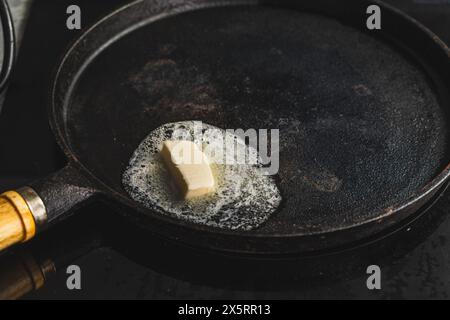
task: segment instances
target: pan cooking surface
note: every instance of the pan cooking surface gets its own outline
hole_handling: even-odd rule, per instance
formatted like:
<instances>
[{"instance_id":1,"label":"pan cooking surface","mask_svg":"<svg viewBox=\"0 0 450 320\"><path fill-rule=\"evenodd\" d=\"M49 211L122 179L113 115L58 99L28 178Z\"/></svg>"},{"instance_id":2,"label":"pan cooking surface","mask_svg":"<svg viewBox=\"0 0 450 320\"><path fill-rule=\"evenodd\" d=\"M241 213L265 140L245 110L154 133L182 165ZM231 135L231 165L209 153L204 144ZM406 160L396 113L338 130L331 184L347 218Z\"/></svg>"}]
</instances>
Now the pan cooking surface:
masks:
<instances>
[{"instance_id":1,"label":"pan cooking surface","mask_svg":"<svg viewBox=\"0 0 450 320\"><path fill-rule=\"evenodd\" d=\"M194 11L163 19L140 28L110 45L85 70L72 93L66 116L65 133L71 149L88 169L112 188L126 196L121 183L121 177L134 150L148 133L165 123L189 120L199 120L221 128L255 128L280 129L281 146L279 175L275 176L283 198L281 207L268 222L259 229L261 233L278 234L321 232L352 226L378 216L381 212L405 202L441 171L449 160L447 119L426 76L412 61L386 44L336 21L322 16L268 7L230 7Z\"/></svg>"}]
</instances>

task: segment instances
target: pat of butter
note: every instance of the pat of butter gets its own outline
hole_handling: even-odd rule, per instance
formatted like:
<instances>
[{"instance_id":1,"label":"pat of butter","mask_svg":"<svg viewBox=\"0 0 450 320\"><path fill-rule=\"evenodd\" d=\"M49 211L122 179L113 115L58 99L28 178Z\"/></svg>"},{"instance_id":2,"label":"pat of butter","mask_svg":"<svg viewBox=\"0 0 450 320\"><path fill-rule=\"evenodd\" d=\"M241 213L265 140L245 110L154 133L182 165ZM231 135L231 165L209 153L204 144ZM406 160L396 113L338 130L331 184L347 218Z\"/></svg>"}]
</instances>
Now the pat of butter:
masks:
<instances>
[{"instance_id":1,"label":"pat of butter","mask_svg":"<svg viewBox=\"0 0 450 320\"><path fill-rule=\"evenodd\" d=\"M215 191L215 184L213 175L209 161L205 154L200 150L196 144L190 141L164 141L161 152L162 157L171 174L185 199L189 199L207 194Z\"/></svg>"}]
</instances>

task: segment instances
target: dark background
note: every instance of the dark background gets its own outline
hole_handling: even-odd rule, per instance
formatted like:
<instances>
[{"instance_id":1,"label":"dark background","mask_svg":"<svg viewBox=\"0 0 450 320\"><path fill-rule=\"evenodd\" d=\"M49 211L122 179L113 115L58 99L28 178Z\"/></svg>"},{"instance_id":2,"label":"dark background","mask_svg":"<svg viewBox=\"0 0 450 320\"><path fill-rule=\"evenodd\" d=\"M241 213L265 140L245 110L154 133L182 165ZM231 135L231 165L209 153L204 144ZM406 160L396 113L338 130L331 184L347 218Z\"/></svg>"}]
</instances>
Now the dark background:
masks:
<instances>
[{"instance_id":1,"label":"dark background","mask_svg":"<svg viewBox=\"0 0 450 320\"><path fill-rule=\"evenodd\" d=\"M427 214L388 238L367 246L332 256L284 261L255 261L200 252L142 234L117 216L111 219L110 209L100 204L94 204L80 211L77 216L23 248L38 259L53 259L57 266L57 271L40 290L24 297L33 299L56 298L78 299L109 298L191 299L202 298L407 298L450 298L450 192L446 191ZM36 0L33 5L21 48L14 77L8 92L0 120L0 190L16 187L52 172L64 165L64 160L55 143L47 122L46 103L49 82L59 59L69 44L81 32L66 30L66 6L77 3L82 9L83 29L106 13L130 1L122 0L86 0L82 1L50 0ZM432 0L426 1L392 0L387 2L399 7L426 25L450 45L450 0ZM82 290L69 291L66 287L65 267L68 263L80 265L82 272ZM366 286L366 268L371 264L379 264L382 270L382 291L369 291ZM108 217L108 226L102 223Z\"/></svg>"}]
</instances>

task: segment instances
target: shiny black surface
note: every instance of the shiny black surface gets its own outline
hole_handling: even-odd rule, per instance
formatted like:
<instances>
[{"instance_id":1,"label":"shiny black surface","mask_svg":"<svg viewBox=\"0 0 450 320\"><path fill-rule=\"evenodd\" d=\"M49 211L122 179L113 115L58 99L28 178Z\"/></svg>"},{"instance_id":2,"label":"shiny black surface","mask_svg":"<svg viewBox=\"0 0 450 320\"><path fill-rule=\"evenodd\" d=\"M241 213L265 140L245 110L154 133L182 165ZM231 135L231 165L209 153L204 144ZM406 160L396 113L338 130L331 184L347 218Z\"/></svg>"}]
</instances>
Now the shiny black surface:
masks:
<instances>
[{"instance_id":1,"label":"shiny black surface","mask_svg":"<svg viewBox=\"0 0 450 320\"><path fill-rule=\"evenodd\" d=\"M298 268L298 263L272 262L267 264L229 258L225 259L197 251L178 250L169 244L137 235L124 245L118 245L109 234L117 230L112 222L110 230L89 231L96 225L91 219L84 220L92 213L99 213L110 210L100 205L90 207L61 231L78 239L87 238L88 248L80 252L80 258L73 260L84 270L83 291L71 292L66 289L64 268L40 291L27 297L33 298L54 297L77 298L115 298L119 297L132 298L244 298L248 297L265 298L324 298L328 297L355 298L367 297L382 298L405 297L446 298L450 292L448 273L450 267L448 235L450 224L447 214L449 201L447 192L433 209L420 221L379 245L356 251L350 257L354 267L344 270L338 266L347 259L345 254L314 262L320 265L336 265L335 271L327 268L308 280L302 280L301 275L292 275L292 281L283 280L283 272ZM46 127L46 118L39 103L46 93L44 83L40 83L54 62L51 52L56 56L60 49L46 46L46 42L30 35L29 27L23 48L34 48L32 52L23 49L18 72L5 106L5 112L0 119L0 129L3 135L15 136L19 143L3 142L3 150L11 146L13 153L8 152L8 157L2 155L2 189L20 185L31 178L42 176L60 166L58 152ZM432 29L450 42L450 36L444 33L449 29L448 20L438 18L450 13L449 5L420 5L401 0L401 3L419 17L423 10L425 20ZM383 272L383 291L370 293L365 286L366 277L364 270L367 264L381 264ZM72 34L61 34L54 36L52 44L59 45ZM33 134L23 132L18 126L21 122L34 127ZM38 56L49 64L36 65L35 60L40 48L45 50ZM242 274L257 274L242 284ZM90 226L78 232L77 226L85 224L88 220ZM41 10L49 1L41 0L39 5ZM28 96L23 95L24 88L31 90ZM23 148L23 141L30 141L28 148ZM437 18L433 18L433 11L429 6L434 6ZM38 15L43 12L35 9L32 15ZM265 282L270 274L275 280ZM59 253L49 252L55 256L65 256ZM53 6L53 13L62 11ZM49 28L48 32L60 30L57 28ZM71 258L63 261L61 265L70 262ZM32 69L34 77L30 77L28 72ZM19 105L24 108L22 112L17 111ZM38 151L31 158L30 151ZM417 6L423 9L418 15ZM66 241L61 237L61 247ZM103 247L99 244L105 244L113 248ZM75 240L75 248L86 248L78 246ZM41 249L34 249L41 254Z\"/></svg>"}]
</instances>

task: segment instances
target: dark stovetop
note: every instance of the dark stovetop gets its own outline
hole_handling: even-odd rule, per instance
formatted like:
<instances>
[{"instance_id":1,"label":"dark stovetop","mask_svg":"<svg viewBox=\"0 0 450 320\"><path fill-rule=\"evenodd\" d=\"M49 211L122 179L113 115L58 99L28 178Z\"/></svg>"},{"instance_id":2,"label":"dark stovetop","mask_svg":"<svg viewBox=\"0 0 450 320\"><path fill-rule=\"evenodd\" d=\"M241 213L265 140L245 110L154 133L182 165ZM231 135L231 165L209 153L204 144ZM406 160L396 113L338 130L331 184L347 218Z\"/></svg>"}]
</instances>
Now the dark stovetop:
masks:
<instances>
[{"instance_id":1,"label":"dark stovetop","mask_svg":"<svg viewBox=\"0 0 450 320\"><path fill-rule=\"evenodd\" d=\"M215 298L450 298L450 191L446 191L427 214L390 236L367 246L330 256L279 261L258 261L201 252L157 239L142 233L109 212L109 208L100 203L91 204L65 223L20 249L29 253L38 260L52 259L58 269L41 289L24 297L33 299L54 298ZM80 33L65 29L66 9L69 4L79 4L82 9L84 26L128 0L76 0L69 1L39 0L34 2L22 44L14 79L9 89L0 119L0 172L0 188L4 190L20 186L29 181L46 175L63 166L64 160L55 143L47 122L45 103L50 78L59 58L70 41ZM450 0L392 0L387 1L401 8L422 22L450 44ZM66 264L78 264L82 271L82 290L69 291L66 286ZM382 272L382 291L369 291L366 286L366 267L372 264L380 265ZM107 215L109 222L107 228L101 225Z\"/></svg>"}]
</instances>

